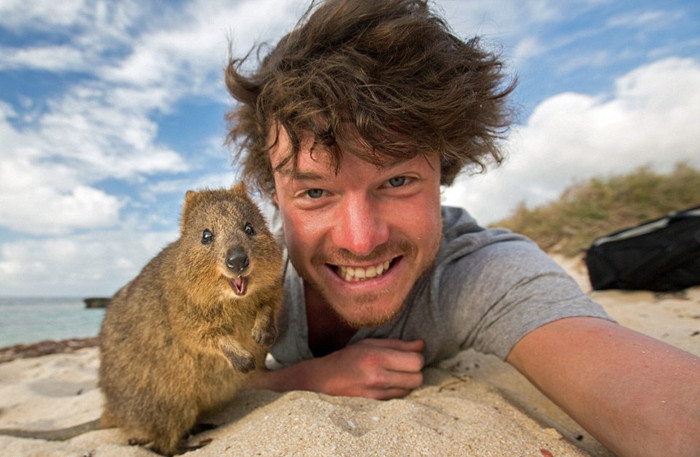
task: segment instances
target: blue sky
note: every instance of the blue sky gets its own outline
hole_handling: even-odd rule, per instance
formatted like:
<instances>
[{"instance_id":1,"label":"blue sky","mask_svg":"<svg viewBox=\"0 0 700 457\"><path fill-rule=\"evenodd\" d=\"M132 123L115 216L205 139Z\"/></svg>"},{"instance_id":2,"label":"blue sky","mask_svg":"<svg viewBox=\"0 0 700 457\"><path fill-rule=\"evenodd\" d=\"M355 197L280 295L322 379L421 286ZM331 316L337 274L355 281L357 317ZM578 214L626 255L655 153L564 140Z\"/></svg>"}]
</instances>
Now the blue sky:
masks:
<instances>
[{"instance_id":1,"label":"blue sky","mask_svg":"<svg viewBox=\"0 0 700 457\"><path fill-rule=\"evenodd\" d=\"M232 41L234 54L242 55L255 43L274 42L293 26L307 4L296 0L91 1L71 0L0 0L0 295L110 295L136 274L148 259L176 237L180 207L186 189L227 186L235 181L235 167L223 142L226 131L223 115L232 105L223 85L222 71ZM439 0L433 3L461 37L482 36L483 44L499 51L520 84L513 97L520 109L520 119L502 146L510 157L504 165L483 175L461 177L455 186L444 191L445 203L467 207L484 224L506 216L521 200L532 206L547 202L576 180L626 172L645 164L666 172L681 160L700 168L700 5L697 1L597 0Z\"/></svg>"}]
</instances>

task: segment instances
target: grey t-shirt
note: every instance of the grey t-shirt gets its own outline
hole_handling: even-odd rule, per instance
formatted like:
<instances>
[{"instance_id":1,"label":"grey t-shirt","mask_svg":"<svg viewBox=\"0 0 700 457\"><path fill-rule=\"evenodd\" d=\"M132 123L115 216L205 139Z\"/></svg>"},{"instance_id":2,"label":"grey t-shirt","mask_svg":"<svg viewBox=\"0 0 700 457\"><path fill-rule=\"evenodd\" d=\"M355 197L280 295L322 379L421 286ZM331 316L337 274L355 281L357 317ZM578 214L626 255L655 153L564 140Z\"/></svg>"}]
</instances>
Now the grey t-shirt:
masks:
<instances>
[{"instance_id":1,"label":"grey t-shirt","mask_svg":"<svg viewBox=\"0 0 700 457\"><path fill-rule=\"evenodd\" d=\"M565 317L588 316L609 319L602 307L588 298L571 278L533 242L522 236L502 229L483 229L462 208L442 207L443 237L435 264L414 285L400 313L390 322L375 328L362 328L354 335L349 344L368 338L396 338L406 340L424 339L426 346L424 354L426 366L445 359L464 349L471 348L505 359L514 345L527 333L545 324ZM279 338L270 351L267 368L286 366L314 357L309 347L303 281L288 261L285 273L285 303L279 319Z\"/></svg>"}]
</instances>

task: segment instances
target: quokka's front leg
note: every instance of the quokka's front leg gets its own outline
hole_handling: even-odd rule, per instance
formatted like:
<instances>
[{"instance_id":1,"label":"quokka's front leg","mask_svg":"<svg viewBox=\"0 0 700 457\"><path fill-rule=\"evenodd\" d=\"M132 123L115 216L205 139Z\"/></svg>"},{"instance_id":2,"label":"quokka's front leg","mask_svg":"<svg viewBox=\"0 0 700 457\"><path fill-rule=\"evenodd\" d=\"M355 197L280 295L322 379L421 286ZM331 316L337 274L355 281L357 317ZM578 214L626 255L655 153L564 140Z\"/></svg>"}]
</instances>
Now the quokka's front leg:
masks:
<instances>
[{"instance_id":1,"label":"quokka's front leg","mask_svg":"<svg viewBox=\"0 0 700 457\"><path fill-rule=\"evenodd\" d=\"M271 307L267 306L262 308L257 314L252 330L252 337L255 342L262 346L269 346L277 339L277 329L274 316L275 316L274 311Z\"/></svg>"},{"instance_id":2,"label":"quokka's front leg","mask_svg":"<svg viewBox=\"0 0 700 457\"><path fill-rule=\"evenodd\" d=\"M244 348L239 342L232 338L222 338L220 345L220 347L224 355L235 369L244 373L254 370L256 366L254 355Z\"/></svg>"}]
</instances>

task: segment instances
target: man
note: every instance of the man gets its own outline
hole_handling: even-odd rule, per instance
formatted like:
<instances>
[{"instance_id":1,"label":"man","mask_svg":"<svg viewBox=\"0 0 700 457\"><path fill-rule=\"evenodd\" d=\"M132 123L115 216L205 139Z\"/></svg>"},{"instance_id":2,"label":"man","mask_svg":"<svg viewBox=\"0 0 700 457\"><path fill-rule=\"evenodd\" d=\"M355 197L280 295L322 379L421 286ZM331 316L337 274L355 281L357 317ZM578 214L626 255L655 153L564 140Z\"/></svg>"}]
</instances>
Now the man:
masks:
<instances>
[{"instance_id":1,"label":"man","mask_svg":"<svg viewBox=\"0 0 700 457\"><path fill-rule=\"evenodd\" d=\"M477 40L463 42L419 0L331 0L311 7L296 28L272 49L255 72L247 76L239 70L245 59L230 61L226 74L227 87L239 104L228 116L231 125L230 140L238 144L245 179L255 182L279 209L288 258L285 276L286 303L280 321L280 337L270 353L282 368L260 374L253 385L281 391L297 389L383 399L404 396L422 384L421 368L470 347L506 359L599 440L620 456L698 455L700 431L700 361L696 357L617 325L576 287L575 283L530 241L506 231L481 229L464 211L440 206L440 185L449 185L464 168L483 168L488 161L501 161L496 143L510 122L506 98L513 88L505 83L499 58L481 49Z\"/></svg>"}]
</instances>

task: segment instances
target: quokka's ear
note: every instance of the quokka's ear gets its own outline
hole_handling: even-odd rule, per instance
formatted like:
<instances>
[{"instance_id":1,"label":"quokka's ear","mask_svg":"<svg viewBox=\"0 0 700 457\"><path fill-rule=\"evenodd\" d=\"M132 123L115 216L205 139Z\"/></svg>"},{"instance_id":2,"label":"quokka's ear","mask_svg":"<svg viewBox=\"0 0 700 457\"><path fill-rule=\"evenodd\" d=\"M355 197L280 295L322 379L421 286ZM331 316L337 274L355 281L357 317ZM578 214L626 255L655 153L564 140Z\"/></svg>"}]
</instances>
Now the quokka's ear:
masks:
<instances>
[{"instance_id":1,"label":"quokka's ear","mask_svg":"<svg viewBox=\"0 0 700 457\"><path fill-rule=\"evenodd\" d=\"M188 190L185 194L184 202L182 206L180 224L181 232L184 231L190 210L194 205L199 193L192 190Z\"/></svg>"},{"instance_id":2,"label":"quokka's ear","mask_svg":"<svg viewBox=\"0 0 700 457\"><path fill-rule=\"evenodd\" d=\"M238 183L232 186L231 191L234 193L240 193L247 194L247 187L244 181L239 181Z\"/></svg>"},{"instance_id":3,"label":"quokka's ear","mask_svg":"<svg viewBox=\"0 0 700 457\"><path fill-rule=\"evenodd\" d=\"M186 191L183 207L183 212L189 205L190 207L196 198L197 192L192 190L191 190Z\"/></svg>"}]
</instances>

